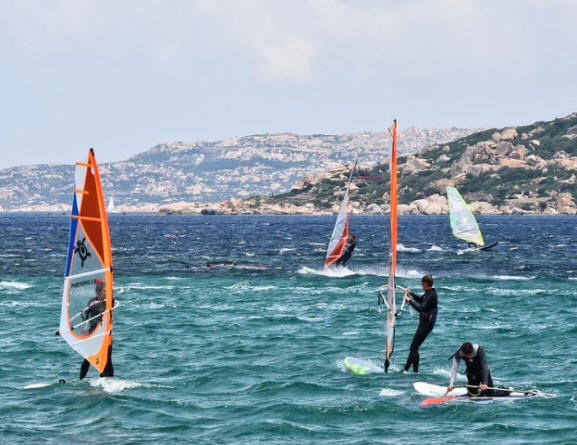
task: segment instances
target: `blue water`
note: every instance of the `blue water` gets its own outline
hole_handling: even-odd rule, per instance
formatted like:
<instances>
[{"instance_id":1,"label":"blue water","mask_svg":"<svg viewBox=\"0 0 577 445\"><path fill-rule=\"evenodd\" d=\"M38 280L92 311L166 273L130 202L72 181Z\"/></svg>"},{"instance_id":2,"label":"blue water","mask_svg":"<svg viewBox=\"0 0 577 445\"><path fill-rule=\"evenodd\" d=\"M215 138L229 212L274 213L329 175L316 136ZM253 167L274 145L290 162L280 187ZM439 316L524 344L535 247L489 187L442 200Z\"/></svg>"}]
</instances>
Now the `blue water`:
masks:
<instances>
[{"instance_id":1,"label":"blue water","mask_svg":"<svg viewBox=\"0 0 577 445\"><path fill-rule=\"evenodd\" d=\"M67 216L0 214L0 442L13 444L300 443L362 444L371 443L577 443L577 217L480 217L486 242L500 241L492 252L462 253L463 244L450 235L447 217L400 217L398 283L418 290L422 274L433 273L440 301L438 324L421 349L421 373L400 375L418 317L407 310L399 319L392 373L357 376L345 371L342 362L347 354L382 364L384 352L384 314L378 314L376 289L385 282L388 239L387 217L351 217L351 229L359 241L348 271L333 276L304 274L303 266L320 269L334 219L330 217L207 216L203 217L111 215L110 224L115 266L115 296L121 305L115 316L114 363L117 377L103 380L92 369L84 382L77 381L81 357L53 334L58 325L68 230ZM450 363L447 359L464 340L484 345L496 384L541 390L551 396L515 401L457 403L423 409L419 406L423 398L411 389L416 380L447 385ZM240 265L259 265L268 269L207 269L206 262L235 261ZM60 377L69 380L64 386L56 383ZM49 386L23 389L42 382Z\"/></svg>"}]
</instances>

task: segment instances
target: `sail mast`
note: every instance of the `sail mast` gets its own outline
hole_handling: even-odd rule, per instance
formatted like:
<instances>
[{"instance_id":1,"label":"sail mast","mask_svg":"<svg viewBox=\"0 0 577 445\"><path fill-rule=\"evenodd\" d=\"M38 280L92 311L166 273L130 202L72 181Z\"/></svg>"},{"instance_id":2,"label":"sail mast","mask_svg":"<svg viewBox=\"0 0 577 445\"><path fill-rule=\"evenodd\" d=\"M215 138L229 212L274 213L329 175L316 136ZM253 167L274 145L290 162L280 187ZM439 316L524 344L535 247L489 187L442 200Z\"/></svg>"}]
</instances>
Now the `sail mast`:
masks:
<instances>
[{"instance_id":1,"label":"sail mast","mask_svg":"<svg viewBox=\"0 0 577 445\"><path fill-rule=\"evenodd\" d=\"M390 245L389 266L387 290L387 302L386 349L385 370L387 373L390 363L390 358L394 349L394 339L395 329L394 329L396 313L395 290L396 261L397 257L397 122L395 118L393 125L393 129L389 131L392 137L392 143L390 165Z\"/></svg>"}]
</instances>

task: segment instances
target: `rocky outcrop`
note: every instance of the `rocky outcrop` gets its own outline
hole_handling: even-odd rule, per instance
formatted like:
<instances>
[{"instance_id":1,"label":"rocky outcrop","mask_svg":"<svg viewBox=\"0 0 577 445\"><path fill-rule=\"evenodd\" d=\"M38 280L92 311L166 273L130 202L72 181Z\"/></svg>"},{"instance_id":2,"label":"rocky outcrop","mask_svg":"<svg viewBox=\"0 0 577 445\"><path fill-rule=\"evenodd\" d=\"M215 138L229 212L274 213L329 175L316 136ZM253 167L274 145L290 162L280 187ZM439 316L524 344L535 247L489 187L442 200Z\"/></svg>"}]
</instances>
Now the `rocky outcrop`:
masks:
<instances>
[{"instance_id":1,"label":"rocky outcrop","mask_svg":"<svg viewBox=\"0 0 577 445\"><path fill-rule=\"evenodd\" d=\"M356 157L364 168L376 165L388 157L390 137L386 131L330 135L267 134L228 138L220 141L187 143L179 141L162 143L125 161L99 164L105 197L113 196L119 211L144 210L169 206L180 201L195 202L218 202L232 197L244 199L254 196L269 196L313 185L329 171L350 166ZM36 210L47 207L53 209L70 206L71 186L74 170L73 165L35 165L0 170L0 206L7 210ZM447 142L471 133L471 130L406 128L399 131L399 154L406 155L413 153L428 145Z\"/></svg>"},{"instance_id":2,"label":"rocky outcrop","mask_svg":"<svg viewBox=\"0 0 577 445\"><path fill-rule=\"evenodd\" d=\"M570 193L559 193L555 199L555 209L557 213L574 215L577 214L577 208L574 199Z\"/></svg>"}]
</instances>

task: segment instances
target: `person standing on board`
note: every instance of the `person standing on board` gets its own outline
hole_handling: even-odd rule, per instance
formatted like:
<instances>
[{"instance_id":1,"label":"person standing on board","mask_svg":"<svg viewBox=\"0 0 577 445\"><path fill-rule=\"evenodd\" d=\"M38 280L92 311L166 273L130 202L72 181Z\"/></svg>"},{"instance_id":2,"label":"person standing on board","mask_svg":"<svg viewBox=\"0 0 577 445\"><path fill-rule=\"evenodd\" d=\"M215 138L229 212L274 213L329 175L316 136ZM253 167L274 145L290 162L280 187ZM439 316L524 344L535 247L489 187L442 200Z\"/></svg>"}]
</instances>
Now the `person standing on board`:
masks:
<instances>
[{"instance_id":1,"label":"person standing on board","mask_svg":"<svg viewBox=\"0 0 577 445\"><path fill-rule=\"evenodd\" d=\"M510 394L508 391L504 391L497 389L493 389L493 382L484 349L478 344L473 344L469 342L464 342L452 357L453 361L451 371L450 382L446 392L453 391L455 381L461 360L464 360L466 364L466 373L468 384L476 388L467 388L467 395L470 397L504 397Z\"/></svg>"},{"instance_id":2,"label":"person standing on board","mask_svg":"<svg viewBox=\"0 0 577 445\"><path fill-rule=\"evenodd\" d=\"M420 358L419 355L419 348L429 334L433 329L436 321L438 304L438 300L436 291L433 287L433 278L430 274L422 277L421 285L425 292L422 296L415 295L410 289L406 289L404 297L408 304L420 313L419 320L419 324L410 346L410 352L406 363L402 371L409 371L411 364L414 372L418 372Z\"/></svg>"},{"instance_id":3,"label":"person standing on board","mask_svg":"<svg viewBox=\"0 0 577 445\"><path fill-rule=\"evenodd\" d=\"M336 261L336 265L341 265L344 267L351 257L354 250L356 246L356 242L355 240L356 238L354 234L351 234L347 240L345 248L343 253L341 257Z\"/></svg>"},{"instance_id":4,"label":"person standing on board","mask_svg":"<svg viewBox=\"0 0 577 445\"><path fill-rule=\"evenodd\" d=\"M80 332L84 335L87 335L93 331L97 326L101 319L98 315L105 311L106 292L104 282L100 279L96 279L96 296L90 299L86 307L82 312L82 319L87 320L88 328L85 332ZM112 350L112 342L108 348L107 357L107 363L105 369L100 375L100 377L114 377L114 370L111 358ZM80 380L84 379L90 367L90 362L86 359L84 359L81 365L80 372ZM56 329L55 335L60 335L60 331ZM111 318L113 316L111 310Z\"/></svg>"},{"instance_id":5,"label":"person standing on board","mask_svg":"<svg viewBox=\"0 0 577 445\"><path fill-rule=\"evenodd\" d=\"M82 316L83 320L88 320L88 330L87 334L91 333L97 326L100 322L102 317L97 316L105 311L106 294L105 285L102 279L96 279L96 296L91 299L84 310ZM99 377L112 377L114 374L114 370L111 358L112 350L112 342L108 349L106 367ZM81 365L80 372L80 380L84 379L90 367L90 362L86 359L84 359ZM110 315L112 318L112 310Z\"/></svg>"}]
</instances>

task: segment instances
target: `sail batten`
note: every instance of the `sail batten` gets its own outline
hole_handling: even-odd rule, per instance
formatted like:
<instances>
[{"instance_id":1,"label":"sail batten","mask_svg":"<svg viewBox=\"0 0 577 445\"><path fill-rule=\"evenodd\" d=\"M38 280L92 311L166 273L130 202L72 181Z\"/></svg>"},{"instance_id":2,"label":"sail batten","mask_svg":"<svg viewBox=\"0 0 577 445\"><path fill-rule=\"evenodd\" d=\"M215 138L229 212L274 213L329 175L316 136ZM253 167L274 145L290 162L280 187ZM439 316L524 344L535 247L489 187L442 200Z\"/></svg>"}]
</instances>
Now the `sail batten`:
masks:
<instances>
[{"instance_id":1,"label":"sail batten","mask_svg":"<svg viewBox=\"0 0 577 445\"><path fill-rule=\"evenodd\" d=\"M456 188L452 187L447 187L447 195L449 207L450 224L454 236L470 243L473 243L479 246L483 246L484 242L481 231L474 216L466 202Z\"/></svg>"},{"instance_id":2,"label":"sail batten","mask_svg":"<svg viewBox=\"0 0 577 445\"><path fill-rule=\"evenodd\" d=\"M76 162L75 184L70 222L70 235L63 291L59 333L68 344L102 373L105 369L108 359L108 351L112 341L113 317L113 281L111 248L108 224L97 163L91 149L88 155L88 162Z\"/></svg>"},{"instance_id":3,"label":"sail batten","mask_svg":"<svg viewBox=\"0 0 577 445\"><path fill-rule=\"evenodd\" d=\"M100 269L88 272L78 274L74 275L66 276L65 279L72 279L84 277L101 274L101 273L106 272L111 270L110 268L106 268L104 269Z\"/></svg>"},{"instance_id":4,"label":"sail batten","mask_svg":"<svg viewBox=\"0 0 577 445\"><path fill-rule=\"evenodd\" d=\"M357 164L357 161L355 161L349 175L345 193L333 231L330 238L324 265L325 270L327 268L337 261L342 255L349 235L348 218L348 207L349 191L352 180L353 174Z\"/></svg>"}]
</instances>

